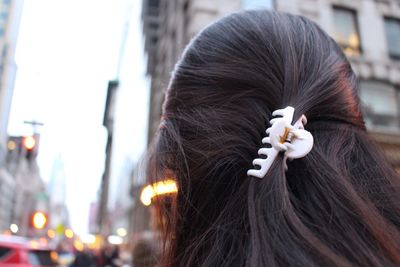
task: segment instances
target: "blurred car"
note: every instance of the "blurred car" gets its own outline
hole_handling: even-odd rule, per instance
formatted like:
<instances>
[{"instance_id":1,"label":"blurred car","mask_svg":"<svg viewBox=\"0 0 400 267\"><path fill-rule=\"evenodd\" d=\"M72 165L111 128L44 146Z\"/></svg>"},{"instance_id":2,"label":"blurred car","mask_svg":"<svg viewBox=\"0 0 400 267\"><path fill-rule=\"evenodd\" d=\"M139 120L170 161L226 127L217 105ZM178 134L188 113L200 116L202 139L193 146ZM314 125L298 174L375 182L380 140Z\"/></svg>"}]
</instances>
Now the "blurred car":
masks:
<instances>
[{"instance_id":1,"label":"blurred car","mask_svg":"<svg viewBox=\"0 0 400 267\"><path fill-rule=\"evenodd\" d=\"M0 267L52 267L57 266L57 253L45 246L41 245L37 241L27 239L10 236L6 236L4 237L0 237Z\"/></svg>"}]
</instances>

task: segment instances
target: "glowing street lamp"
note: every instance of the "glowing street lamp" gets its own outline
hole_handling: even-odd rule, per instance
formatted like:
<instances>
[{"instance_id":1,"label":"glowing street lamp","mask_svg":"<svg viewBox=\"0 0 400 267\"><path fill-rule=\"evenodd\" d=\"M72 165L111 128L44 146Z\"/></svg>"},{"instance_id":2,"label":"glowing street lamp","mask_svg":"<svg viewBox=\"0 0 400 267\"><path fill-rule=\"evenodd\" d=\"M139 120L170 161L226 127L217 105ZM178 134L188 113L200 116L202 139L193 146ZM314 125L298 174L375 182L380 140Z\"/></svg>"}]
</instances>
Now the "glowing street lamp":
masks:
<instances>
[{"instance_id":1,"label":"glowing street lamp","mask_svg":"<svg viewBox=\"0 0 400 267\"><path fill-rule=\"evenodd\" d=\"M70 239L72 239L74 237L74 233L73 230L72 230L68 228L65 230L65 236Z\"/></svg>"},{"instance_id":2,"label":"glowing street lamp","mask_svg":"<svg viewBox=\"0 0 400 267\"><path fill-rule=\"evenodd\" d=\"M56 233L53 229L49 229L47 232L47 236L50 238L55 238L56 234Z\"/></svg>"},{"instance_id":3,"label":"glowing street lamp","mask_svg":"<svg viewBox=\"0 0 400 267\"><path fill-rule=\"evenodd\" d=\"M123 243L123 239L119 236L113 235L109 235L111 236L108 236L107 240L110 244L115 245L119 245Z\"/></svg>"},{"instance_id":4,"label":"glowing street lamp","mask_svg":"<svg viewBox=\"0 0 400 267\"><path fill-rule=\"evenodd\" d=\"M121 237L125 237L127 234L127 230L124 228L118 228L116 232L117 232L117 235Z\"/></svg>"},{"instance_id":5,"label":"glowing street lamp","mask_svg":"<svg viewBox=\"0 0 400 267\"><path fill-rule=\"evenodd\" d=\"M10 227L10 231L14 234L16 234L19 230L19 228L17 224L11 224Z\"/></svg>"}]
</instances>

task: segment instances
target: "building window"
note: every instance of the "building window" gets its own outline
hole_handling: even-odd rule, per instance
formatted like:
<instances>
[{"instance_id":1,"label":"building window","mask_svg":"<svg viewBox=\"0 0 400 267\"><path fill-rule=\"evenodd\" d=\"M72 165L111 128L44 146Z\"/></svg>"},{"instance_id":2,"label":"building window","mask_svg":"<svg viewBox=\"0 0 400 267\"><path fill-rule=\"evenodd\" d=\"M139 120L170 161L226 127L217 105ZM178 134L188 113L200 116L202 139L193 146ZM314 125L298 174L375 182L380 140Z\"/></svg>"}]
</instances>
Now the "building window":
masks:
<instances>
[{"instance_id":1,"label":"building window","mask_svg":"<svg viewBox=\"0 0 400 267\"><path fill-rule=\"evenodd\" d=\"M8 17L8 12L4 11L3 11L1 12L0 13L0 20L6 21Z\"/></svg>"},{"instance_id":2,"label":"building window","mask_svg":"<svg viewBox=\"0 0 400 267\"><path fill-rule=\"evenodd\" d=\"M400 59L400 19L386 18L385 19L385 29L387 41L389 56L392 58L396 59Z\"/></svg>"},{"instance_id":3,"label":"building window","mask_svg":"<svg viewBox=\"0 0 400 267\"><path fill-rule=\"evenodd\" d=\"M8 43L4 44L2 52L1 56L2 54L2 58L5 58L7 56L8 50L8 44L6 44Z\"/></svg>"},{"instance_id":4,"label":"building window","mask_svg":"<svg viewBox=\"0 0 400 267\"><path fill-rule=\"evenodd\" d=\"M148 4L150 8L151 7L158 8L159 6L159 2L161 1L157 0L148 0Z\"/></svg>"},{"instance_id":5,"label":"building window","mask_svg":"<svg viewBox=\"0 0 400 267\"><path fill-rule=\"evenodd\" d=\"M252 9L263 8L267 8L272 9L272 1L274 0L242 0L242 5L243 9Z\"/></svg>"},{"instance_id":6,"label":"building window","mask_svg":"<svg viewBox=\"0 0 400 267\"><path fill-rule=\"evenodd\" d=\"M356 56L361 54L361 50L360 37L358 28L357 17L356 12L353 10L340 7L334 7L333 10L334 27L334 31L333 36L336 41L342 48L346 55L352 56Z\"/></svg>"},{"instance_id":7,"label":"building window","mask_svg":"<svg viewBox=\"0 0 400 267\"><path fill-rule=\"evenodd\" d=\"M151 30L157 30L158 28L158 23L156 22L150 22L149 21L148 26Z\"/></svg>"},{"instance_id":8,"label":"building window","mask_svg":"<svg viewBox=\"0 0 400 267\"><path fill-rule=\"evenodd\" d=\"M391 84L377 81L360 81L360 95L362 108L366 125L368 128L381 127L399 129L399 92Z\"/></svg>"}]
</instances>

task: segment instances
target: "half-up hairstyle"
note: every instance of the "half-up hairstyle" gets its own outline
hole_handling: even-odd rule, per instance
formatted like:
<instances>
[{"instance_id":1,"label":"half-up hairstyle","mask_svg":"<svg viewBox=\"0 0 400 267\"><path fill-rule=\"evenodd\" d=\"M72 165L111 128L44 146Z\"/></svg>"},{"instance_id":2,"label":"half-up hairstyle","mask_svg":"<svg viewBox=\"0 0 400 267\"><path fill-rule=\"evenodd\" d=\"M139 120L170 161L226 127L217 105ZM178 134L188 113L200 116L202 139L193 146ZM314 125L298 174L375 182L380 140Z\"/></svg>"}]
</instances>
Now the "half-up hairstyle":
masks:
<instances>
[{"instance_id":1,"label":"half-up hairstyle","mask_svg":"<svg viewBox=\"0 0 400 267\"><path fill-rule=\"evenodd\" d=\"M364 125L357 93L357 79L342 51L332 39L314 23L305 17L260 10L232 14L207 27L192 40L177 64L170 82L163 108L163 118L151 149L148 173L151 180L175 178L179 192L164 205L158 203L162 216L162 231L165 243L161 266L400 266L400 180L392 167L369 137ZM282 152L277 158L268 173L262 179L246 176L259 149L273 111L288 106L295 107L294 122L304 113L308 120L306 128L314 136L314 147L306 157L288 162L288 171L284 170Z\"/></svg>"}]
</instances>

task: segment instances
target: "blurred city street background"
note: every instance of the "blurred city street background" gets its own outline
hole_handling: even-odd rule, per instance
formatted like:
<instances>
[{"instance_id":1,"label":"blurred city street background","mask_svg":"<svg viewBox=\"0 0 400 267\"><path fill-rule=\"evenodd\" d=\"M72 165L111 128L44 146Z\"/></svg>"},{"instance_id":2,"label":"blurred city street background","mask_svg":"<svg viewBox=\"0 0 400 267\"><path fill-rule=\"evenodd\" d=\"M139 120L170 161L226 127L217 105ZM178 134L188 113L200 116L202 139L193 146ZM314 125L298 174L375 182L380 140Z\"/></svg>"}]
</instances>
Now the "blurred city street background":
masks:
<instances>
[{"instance_id":1,"label":"blurred city street background","mask_svg":"<svg viewBox=\"0 0 400 267\"><path fill-rule=\"evenodd\" d=\"M32 266L68 265L85 252L97 261L96 266L132 266L134 245L144 239L155 241L158 229L154 226L151 199L158 195L175 193L177 189L173 181L148 186L144 173L144 160L145 152L158 126L165 89L174 66L185 46L203 27L227 14L244 9L264 8L302 15L314 20L338 42L349 59L360 80L359 91L367 127L387 155L390 162L400 171L400 0L395 0L34 0L0 0L0 266L6 266L18 249L34 251ZM104 261L109 257L113 263Z\"/></svg>"}]
</instances>

